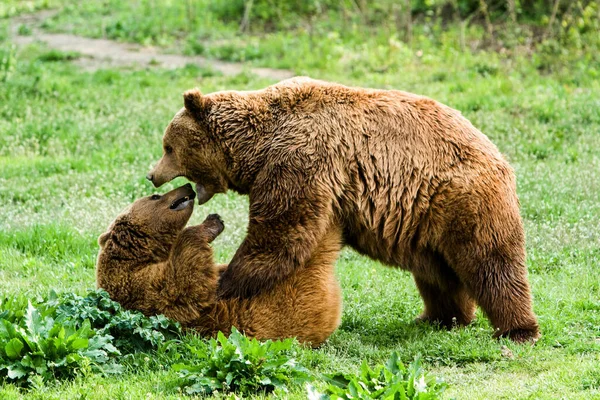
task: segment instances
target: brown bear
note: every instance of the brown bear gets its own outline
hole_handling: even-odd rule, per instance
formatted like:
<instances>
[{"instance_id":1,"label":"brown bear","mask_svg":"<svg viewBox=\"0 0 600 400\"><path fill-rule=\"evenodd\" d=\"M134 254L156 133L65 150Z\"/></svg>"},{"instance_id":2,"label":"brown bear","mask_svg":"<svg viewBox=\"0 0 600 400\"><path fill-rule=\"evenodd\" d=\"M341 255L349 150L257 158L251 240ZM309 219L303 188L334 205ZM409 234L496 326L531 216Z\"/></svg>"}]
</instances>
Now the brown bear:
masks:
<instances>
[{"instance_id":1,"label":"brown bear","mask_svg":"<svg viewBox=\"0 0 600 400\"><path fill-rule=\"evenodd\" d=\"M197 89L184 93L184 108L177 113L163 134L163 156L147 177L157 187L181 175L196 183L199 204L229 189L250 196L250 214L247 235L219 282L220 298L248 298L271 289L307 262L322 242L332 221L339 222L345 244L386 264L411 271L426 307L420 318L447 326L470 324L477 303L493 323L496 337L506 336L519 343L540 337L527 278L524 231L519 209L514 172L493 143L457 111L428 98L400 91L357 88L305 78L292 78L258 91L225 91L204 95Z\"/></svg>"},{"instance_id":2,"label":"brown bear","mask_svg":"<svg viewBox=\"0 0 600 400\"><path fill-rule=\"evenodd\" d=\"M193 329L204 335L211 336L220 331L229 334L233 325L247 335L261 339L274 339L296 337L301 342L317 346L327 339L340 323L341 311L341 291L334 275L334 265L341 246L341 233L334 223L306 263L289 275L275 287L249 299L217 299L218 276L227 266L215 266L210 242L222 232L223 225L218 215L209 215L201 225L185 227L192 213L195 194L189 183L164 195L153 195L138 200L112 223L107 232L101 235L98 241L101 248L97 262L97 286L107 291L112 299L122 304L125 308L138 310L147 315L163 314L181 323L183 327Z\"/></svg>"}]
</instances>

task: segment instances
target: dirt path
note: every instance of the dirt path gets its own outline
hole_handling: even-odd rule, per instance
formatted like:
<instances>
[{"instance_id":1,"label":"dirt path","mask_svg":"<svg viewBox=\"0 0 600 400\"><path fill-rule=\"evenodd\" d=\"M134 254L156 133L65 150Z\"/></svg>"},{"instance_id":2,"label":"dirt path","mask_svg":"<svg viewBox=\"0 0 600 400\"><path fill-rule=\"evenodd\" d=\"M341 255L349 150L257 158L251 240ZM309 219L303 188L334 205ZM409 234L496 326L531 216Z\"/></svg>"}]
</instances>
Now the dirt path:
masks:
<instances>
[{"instance_id":1,"label":"dirt path","mask_svg":"<svg viewBox=\"0 0 600 400\"><path fill-rule=\"evenodd\" d=\"M172 68L183 67L188 64L192 64L213 69L227 75L236 75L246 70L260 77L280 80L294 76L293 71L277 69L248 67L241 63L234 63L208 59L198 56L188 56L160 53L154 48L116 42L109 40L87 38L69 34L56 34L43 32L40 28L40 23L57 12L48 10L32 14L22 15L11 20L11 34L13 42L18 45L26 45L35 41L45 42L50 48L62 51L75 51L85 56L73 61L86 70L94 70L111 67L132 66ZM31 30L31 35L24 36L18 35L19 25L27 25Z\"/></svg>"}]
</instances>

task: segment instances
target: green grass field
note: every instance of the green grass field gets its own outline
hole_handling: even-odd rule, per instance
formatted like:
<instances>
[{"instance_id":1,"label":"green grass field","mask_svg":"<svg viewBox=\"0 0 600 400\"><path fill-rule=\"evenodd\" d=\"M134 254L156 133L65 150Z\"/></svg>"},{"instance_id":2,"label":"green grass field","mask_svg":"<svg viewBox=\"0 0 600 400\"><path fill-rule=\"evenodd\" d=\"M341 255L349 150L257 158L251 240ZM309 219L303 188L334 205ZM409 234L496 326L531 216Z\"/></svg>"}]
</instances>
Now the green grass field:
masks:
<instances>
[{"instance_id":1,"label":"green grass field","mask_svg":"<svg viewBox=\"0 0 600 400\"><path fill-rule=\"evenodd\" d=\"M469 328L446 331L412 322L423 306L409 273L384 267L347 249L337 262L337 275L343 287L344 307L342 326L320 350L302 350L300 362L315 372L356 372L364 359L371 365L385 361L393 350L406 362L421 354L427 370L447 381L446 399L600 398L600 84L597 64L549 62L545 56L459 51L449 45L426 42L420 52L392 41L382 42L377 38L360 46L334 37L323 45L329 50L299 51L301 62L293 64L293 48L285 49L286 59L277 64L280 38L273 37L252 60L253 64L289 68L313 77L368 87L393 88L424 94L460 110L497 145L516 170L522 214L527 232L528 265L536 310L543 336L535 346L492 340L492 328L482 313ZM39 43L15 49L8 34L9 18L0 19L0 222L0 295L24 293L31 298L47 295L50 291L84 293L95 286L94 264L98 249L96 240L117 214L136 198L156 192L144 176L161 154L162 131L182 104L182 91L197 86L203 91L258 89L274 82L247 74L230 77L193 66L175 70L124 68L84 72L65 57ZM79 376L75 380L43 384L25 391L5 382L0 387L0 398L78 399L133 398L185 398L169 383L174 377L167 357L163 362L128 368L124 374L109 377L93 374ZM229 192L196 209L190 223L199 223L208 213L219 213L225 221L226 231L213 243L218 262L228 262L245 235L248 199ZM49 30L69 30L89 36L102 31L100 21L106 18L98 1L80 9L68 8L46 24ZM174 50L189 49L189 35L178 42L166 16L162 24L164 44ZM209 25L221 31L219 47L241 46L224 25ZM122 6L114 11L123 20L134 21L129 10ZM287 397L306 398L305 387L295 387ZM144 38L124 35L116 39L144 42ZM165 191L186 181L181 178L164 187ZM142 15L139 23L152 27L152 21ZM310 50L310 44L298 36L299 44ZM331 56L326 63L320 58L325 52Z\"/></svg>"}]
</instances>

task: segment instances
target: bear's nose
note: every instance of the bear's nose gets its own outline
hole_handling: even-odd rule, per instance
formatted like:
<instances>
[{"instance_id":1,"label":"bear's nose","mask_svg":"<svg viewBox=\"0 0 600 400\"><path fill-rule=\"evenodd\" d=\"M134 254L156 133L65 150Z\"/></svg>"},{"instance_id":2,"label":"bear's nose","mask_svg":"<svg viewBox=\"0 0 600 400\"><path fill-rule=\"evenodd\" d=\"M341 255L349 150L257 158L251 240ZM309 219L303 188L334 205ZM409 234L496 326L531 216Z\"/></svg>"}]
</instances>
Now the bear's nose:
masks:
<instances>
[{"instance_id":1,"label":"bear's nose","mask_svg":"<svg viewBox=\"0 0 600 400\"><path fill-rule=\"evenodd\" d=\"M150 173L148 175L147 173L146 179L152 182L153 180L153 175L154 174Z\"/></svg>"}]
</instances>

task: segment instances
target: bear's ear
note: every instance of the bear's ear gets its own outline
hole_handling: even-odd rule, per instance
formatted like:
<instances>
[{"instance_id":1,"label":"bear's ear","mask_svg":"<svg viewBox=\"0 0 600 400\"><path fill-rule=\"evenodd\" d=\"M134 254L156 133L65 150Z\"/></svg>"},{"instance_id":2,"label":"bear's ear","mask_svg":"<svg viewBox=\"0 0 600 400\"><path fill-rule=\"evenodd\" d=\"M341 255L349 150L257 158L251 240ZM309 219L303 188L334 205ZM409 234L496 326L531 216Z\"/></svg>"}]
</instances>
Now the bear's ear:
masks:
<instances>
[{"instance_id":1,"label":"bear's ear","mask_svg":"<svg viewBox=\"0 0 600 400\"><path fill-rule=\"evenodd\" d=\"M104 247L104 246L110 235L110 231L108 232L106 232L99 236L98 241L98 243L101 248Z\"/></svg>"},{"instance_id":2,"label":"bear's ear","mask_svg":"<svg viewBox=\"0 0 600 400\"><path fill-rule=\"evenodd\" d=\"M183 93L184 100L184 104L186 109L193 114L196 115L202 114L206 107L208 99L203 96L199 89L195 88L197 89L192 89L187 91Z\"/></svg>"}]
</instances>

